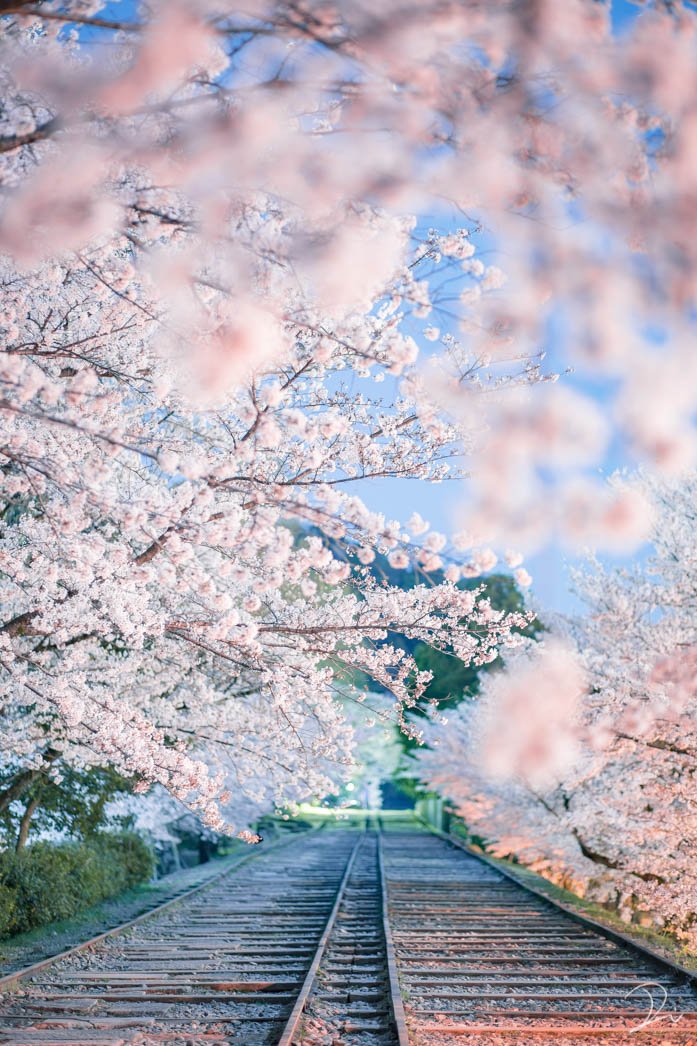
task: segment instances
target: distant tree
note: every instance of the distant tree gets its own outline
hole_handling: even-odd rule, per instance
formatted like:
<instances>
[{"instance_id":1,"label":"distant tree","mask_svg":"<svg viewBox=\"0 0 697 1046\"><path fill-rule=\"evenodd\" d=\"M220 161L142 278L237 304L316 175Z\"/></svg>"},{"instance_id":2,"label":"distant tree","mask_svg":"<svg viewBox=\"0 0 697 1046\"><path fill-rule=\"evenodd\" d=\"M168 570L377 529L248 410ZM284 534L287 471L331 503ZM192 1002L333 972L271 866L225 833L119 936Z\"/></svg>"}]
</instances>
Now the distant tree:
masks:
<instances>
[{"instance_id":1,"label":"distant tree","mask_svg":"<svg viewBox=\"0 0 697 1046\"><path fill-rule=\"evenodd\" d=\"M417 643L414 652L415 660L420 671L430 671L433 677L424 697L438 702L439 707L446 707L458 704L465 697L471 697L478 692L481 672L494 670L501 665L501 657L485 665L477 666L465 663L458 658L425 643ZM507 613L524 611L524 602L520 589L509 575L496 574L484 578L485 590L493 609ZM536 620L521 630L521 634L532 636L542 629L540 622ZM464 581L459 583L463 587L473 587L473 581Z\"/></svg>"}]
</instances>

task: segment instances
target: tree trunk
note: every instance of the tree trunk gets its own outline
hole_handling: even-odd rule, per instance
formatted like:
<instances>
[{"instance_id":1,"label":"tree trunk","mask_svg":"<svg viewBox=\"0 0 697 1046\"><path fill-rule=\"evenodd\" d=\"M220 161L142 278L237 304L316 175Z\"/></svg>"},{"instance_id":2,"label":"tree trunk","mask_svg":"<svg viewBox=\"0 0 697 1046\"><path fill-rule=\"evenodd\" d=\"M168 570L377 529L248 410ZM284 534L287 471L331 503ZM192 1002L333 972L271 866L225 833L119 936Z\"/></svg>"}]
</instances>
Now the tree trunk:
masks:
<instances>
[{"instance_id":1,"label":"tree trunk","mask_svg":"<svg viewBox=\"0 0 697 1046\"><path fill-rule=\"evenodd\" d=\"M577 829L571 829L572 834L576 840L584 856L595 863L611 869L624 871L645 881L650 882L665 883L666 880L662 877L653 873L647 872L639 872L625 867L618 862L614 861L592 849L588 846L580 836Z\"/></svg>"},{"instance_id":2,"label":"tree trunk","mask_svg":"<svg viewBox=\"0 0 697 1046\"><path fill-rule=\"evenodd\" d=\"M39 798L34 798L29 801L26 807L20 823L20 826L15 848L15 853L20 853L24 848L26 844L28 836L31 820L35 811L39 804Z\"/></svg>"},{"instance_id":3,"label":"tree trunk","mask_svg":"<svg viewBox=\"0 0 697 1046\"><path fill-rule=\"evenodd\" d=\"M61 753L49 747L43 755L44 763L40 768L26 770L19 773L5 789L0 792L0 813L7 809L11 803L20 798L34 782L61 754Z\"/></svg>"}]
</instances>

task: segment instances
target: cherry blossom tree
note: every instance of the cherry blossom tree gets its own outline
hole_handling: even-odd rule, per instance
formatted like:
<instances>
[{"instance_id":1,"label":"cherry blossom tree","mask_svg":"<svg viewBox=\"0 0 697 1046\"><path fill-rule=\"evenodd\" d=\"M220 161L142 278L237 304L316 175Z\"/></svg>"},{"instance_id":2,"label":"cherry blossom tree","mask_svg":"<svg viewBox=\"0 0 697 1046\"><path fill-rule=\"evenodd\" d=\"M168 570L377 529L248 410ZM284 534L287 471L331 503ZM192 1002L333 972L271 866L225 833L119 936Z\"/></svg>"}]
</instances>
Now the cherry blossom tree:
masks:
<instances>
[{"instance_id":1,"label":"cherry blossom tree","mask_svg":"<svg viewBox=\"0 0 697 1046\"><path fill-rule=\"evenodd\" d=\"M340 675L359 669L393 694L396 720L429 681L392 638L398 633L452 652L467 664L492 661L500 644L517 644L524 615L502 615L456 580L493 570L499 544L523 586L531 581L516 549L532 549L556 528L574 542L640 542L648 522L641 495L603 489L591 475L616 426L638 455L666 470L693 460L695 389L691 306L695 261L691 151L694 138L695 14L685 3L651 2L622 41L613 33L609 4L541 0L390 0L385 4L200 0L107 7L98 0L2 1L3 63L0 116L2 347L0 366L4 500L0 561L4 616L0 629L8 767L17 771L0 800L11 804L34 772L103 760L194 805L213 826L240 788L262 804L328 788L332 767L345 765L350 732L332 695ZM356 483L391 478L439 481L470 472L467 523L451 542L415 517L411 529L367 509ZM612 386L610 426L585 392L548 380L539 351L555 325L562 363L584 367ZM399 570L416 558L425 583L407 593L378 585L366 568L377 549ZM447 581L431 586L426 575L445 566Z\"/></svg>"},{"instance_id":2,"label":"cherry blossom tree","mask_svg":"<svg viewBox=\"0 0 697 1046\"><path fill-rule=\"evenodd\" d=\"M425 571L441 566L445 538L430 532L417 547L400 525L369 511L347 486L356 478L403 475L439 479L461 436L422 399L353 393L343 374L356 363L352 350L296 337L280 363L255 370L215 407L190 406L177 390L162 391L169 365L139 332L138 308L105 290L89 266L42 268L36 285L6 277L7 299L16 293L17 348L6 352L8 442L4 466L7 498L2 538L3 603L8 611L0 631L5 687L6 749L22 762L104 758L195 803L210 821L231 785L242 785L262 802L293 798L328 787L322 761L346 760L344 719L332 695L335 674L360 669L394 694L396 714L419 698L429 680L389 637L396 632L451 649L466 662L490 660L525 616L494 611L480 593L458 589L453 580L403 591L380 586L365 566L376 549L416 558ZM191 746L205 748L209 756L193 758Z\"/></svg>"},{"instance_id":3,"label":"cherry blossom tree","mask_svg":"<svg viewBox=\"0 0 697 1046\"><path fill-rule=\"evenodd\" d=\"M191 804L214 827L250 819L250 800L260 808L326 791L337 774L350 767L350 729L333 694L336 676L361 670L394 695L393 717L407 728L402 710L420 699L429 679L390 637L395 633L435 643L469 662L490 661L526 617L494 611L480 592L457 589L458 567L438 586L429 585L427 572L442 568L446 540L420 518L411 532L367 509L349 485L372 478L415 477L439 481L462 450L465 434L428 399L416 374L394 381L416 354L412 339L400 332L394 299L409 273L404 223L387 222L401 243L389 281L376 283L370 304L386 299L376 314L354 310L330 326L321 314L308 318L309 302L300 290L282 292L303 311L302 323L227 292L212 271L230 260L209 258L200 280L175 276L194 236L156 247L161 253L137 271L134 245L119 236L57 255L27 272L8 259L2 272L8 345L3 355L5 505L1 554L4 618L1 629L6 754L11 779L0 802L8 806L45 770L59 778L61 763L108 763ZM379 585L366 567L378 549L397 567L417 560L425 582L408 592ZM283 269L259 249L264 235L259 226L247 231L261 255L257 289ZM194 366L185 351L185 338L198 338ZM368 392L352 387L362 377ZM468 573L485 569L472 561Z\"/></svg>"},{"instance_id":4,"label":"cherry blossom tree","mask_svg":"<svg viewBox=\"0 0 697 1046\"><path fill-rule=\"evenodd\" d=\"M433 747L416 754L421 778L453 800L472 832L486 839L495 854L516 857L557 882L618 906L627 918L646 919L669 927L694 946L695 938L697 826L694 785L697 768L697 724L695 716L697 618L694 599L696 570L694 532L697 509L697 477L693 473L670 482L641 477L632 481L654 505L652 556L631 569L604 570L597 561L575 575L576 590L587 604L587 612L569 620L549 621L553 633L510 660L504 672L492 674L484 684L482 702L459 706L446 726L431 726L426 734Z\"/></svg>"}]
</instances>

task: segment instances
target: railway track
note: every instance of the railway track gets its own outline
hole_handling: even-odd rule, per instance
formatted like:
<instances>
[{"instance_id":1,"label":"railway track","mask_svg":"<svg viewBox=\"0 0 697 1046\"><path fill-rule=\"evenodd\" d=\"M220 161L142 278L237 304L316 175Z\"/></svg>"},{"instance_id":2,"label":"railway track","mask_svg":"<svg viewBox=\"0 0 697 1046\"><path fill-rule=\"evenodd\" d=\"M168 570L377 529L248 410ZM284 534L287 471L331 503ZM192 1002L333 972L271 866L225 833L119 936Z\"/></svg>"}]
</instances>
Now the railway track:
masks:
<instances>
[{"instance_id":1,"label":"railway track","mask_svg":"<svg viewBox=\"0 0 697 1046\"><path fill-rule=\"evenodd\" d=\"M697 1046L697 985L687 974L623 941L610 939L583 919L573 918L548 900L524 888L481 859L459 849L453 842L410 826L386 831L384 841L388 906L402 990L406 997L410 1041L417 1046L451 1046L455 1043L575 1043L635 1044L639 1041Z\"/></svg>"},{"instance_id":2,"label":"railway track","mask_svg":"<svg viewBox=\"0 0 697 1046\"><path fill-rule=\"evenodd\" d=\"M376 831L366 831L357 844L345 878L344 887L337 900L335 916L327 925L325 948L318 952L301 994L277 1046L288 1046L303 1042L364 1046L408 1046L404 1016L394 966L389 961L383 906L384 893L379 836Z\"/></svg>"},{"instance_id":3,"label":"railway track","mask_svg":"<svg viewBox=\"0 0 697 1046\"><path fill-rule=\"evenodd\" d=\"M272 1046L431 1046L547 1043L656 1043L697 1046L697 987L684 972L600 931L504 876L498 869L410 822L380 831L339 826L299 836L263 852L186 897L147 914L124 932L109 933L80 951L15 975L16 985L0 999L0 1043L4 1046L153 1046L157 1044Z\"/></svg>"},{"instance_id":4,"label":"railway track","mask_svg":"<svg viewBox=\"0 0 697 1046\"><path fill-rule=\"evenodd\" d=\"M395 1030L382 921L382 890L377 833L335 828L292 840L231 871L177 904L153 910L124 932L101 935L91 947L13 976L15 990L5 994L0 1003L0 1043L10 1046L115 1046L119 1044L286 1044L313 1040L371 1046L398 1046L402 1041Z\"/></svg>"}]
</instances>

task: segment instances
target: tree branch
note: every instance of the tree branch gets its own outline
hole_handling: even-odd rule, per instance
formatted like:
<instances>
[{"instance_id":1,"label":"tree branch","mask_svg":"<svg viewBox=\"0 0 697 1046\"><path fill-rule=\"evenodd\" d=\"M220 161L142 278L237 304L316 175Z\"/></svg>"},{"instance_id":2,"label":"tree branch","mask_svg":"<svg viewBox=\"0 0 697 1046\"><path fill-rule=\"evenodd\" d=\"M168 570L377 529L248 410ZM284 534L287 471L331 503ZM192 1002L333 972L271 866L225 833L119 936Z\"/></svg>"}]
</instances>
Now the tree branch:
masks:
<instances>
[{"instance_id":1,"label":"tree branch","mask_svg":"<svg viewBox=\"0 0 697 1046\"><path fill-rule=\"evenodd\" d=\"M0 813L7 809L9 805L25 793L38 777L42 776L51 765L59 758L62 753L50 747L43 753L43 763L41 767L24 770L16 775L8 787L0 792Z\"/></svg>"},{"instance_id":2,"label":"tree branch","mask_svg":"<svg viewBox=\"0 0 697 1046\"><path fill-rule=\"evenodd\" d=\"M61 121L55 117L39 125L31 131L21 134L0 137L0 153L5 153L35 142L47 139L60 129ZM0 7L0 13L3 13L1 6Z\"/></svg>"}]
</instances>

